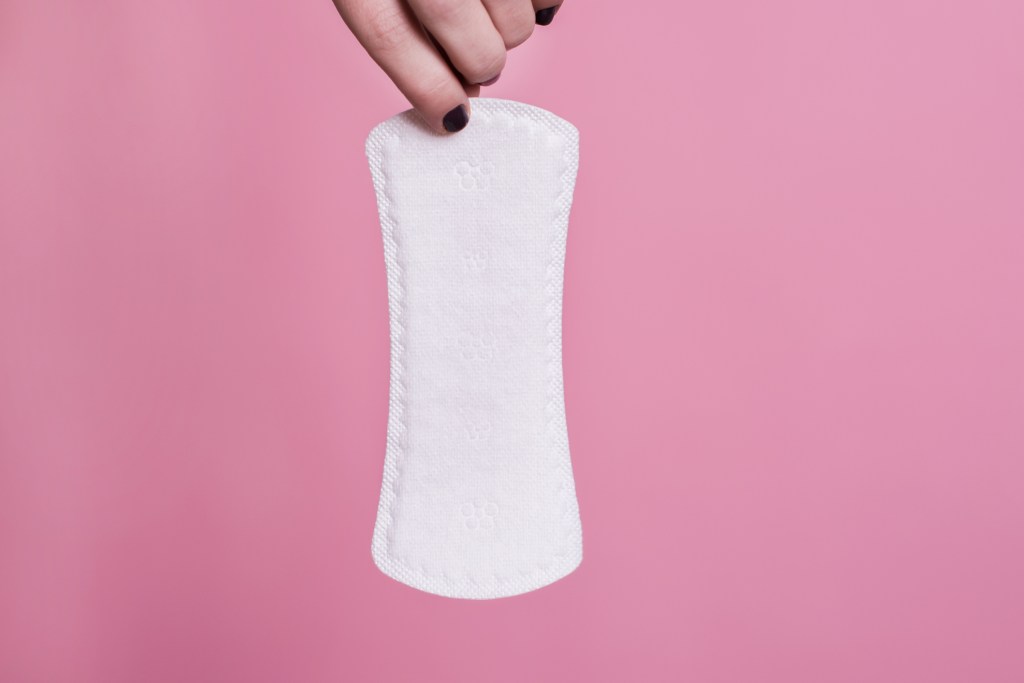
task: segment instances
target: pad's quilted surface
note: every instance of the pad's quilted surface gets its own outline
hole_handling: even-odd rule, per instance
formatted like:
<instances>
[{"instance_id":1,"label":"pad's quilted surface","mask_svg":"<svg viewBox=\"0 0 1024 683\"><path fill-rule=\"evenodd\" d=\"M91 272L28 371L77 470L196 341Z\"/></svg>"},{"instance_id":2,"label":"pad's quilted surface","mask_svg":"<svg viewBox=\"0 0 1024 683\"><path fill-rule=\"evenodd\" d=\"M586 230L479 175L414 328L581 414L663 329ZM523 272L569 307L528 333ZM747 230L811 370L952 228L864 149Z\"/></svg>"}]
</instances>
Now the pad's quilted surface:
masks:
<instances>
[{"instance_id":1,"label":"pad's quilted surface","mask_svg":"<svg viewBox=\"0 0 1024 683\"><path fill-rule=\"evenodd\" d=\"M496 598L535 590L572 572L582 559L582 536L568 446L562 382L561 345L562 282L567 228L578 163L578 133L571 124L541 109L510 101L477 99L469 128L454 136L440 136L427 129L411 111L379 124L366 143L380 213L388 279L391 334L390 406L383 485L373 543L373 558L383 573L418 589L454 598Z\"/></svg>"}]
</instances>

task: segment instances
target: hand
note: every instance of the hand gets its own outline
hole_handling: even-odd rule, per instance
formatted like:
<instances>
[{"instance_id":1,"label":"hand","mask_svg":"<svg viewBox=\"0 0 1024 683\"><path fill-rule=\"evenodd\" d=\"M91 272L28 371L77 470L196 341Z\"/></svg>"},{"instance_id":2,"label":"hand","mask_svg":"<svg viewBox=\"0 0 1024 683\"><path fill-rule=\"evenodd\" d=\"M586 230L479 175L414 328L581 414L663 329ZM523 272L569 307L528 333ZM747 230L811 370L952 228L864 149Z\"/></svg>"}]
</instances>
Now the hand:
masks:
<instances>
[{"instance_id":1,"label":"hand","mask_svg":"<svg viewBox=\"0 0 1024 683\"><path fill-rule=\"evenodd\" d=\"M468 98L479 94L480 87L494 84L505 65L507 51L525 42L531 35L535 24L548 25L561 5L552 5L556 0L333 0L343 19L364 47L431 127L439 131L457 132L467 125L470 112Z\"/></svg>"}]
</instances>

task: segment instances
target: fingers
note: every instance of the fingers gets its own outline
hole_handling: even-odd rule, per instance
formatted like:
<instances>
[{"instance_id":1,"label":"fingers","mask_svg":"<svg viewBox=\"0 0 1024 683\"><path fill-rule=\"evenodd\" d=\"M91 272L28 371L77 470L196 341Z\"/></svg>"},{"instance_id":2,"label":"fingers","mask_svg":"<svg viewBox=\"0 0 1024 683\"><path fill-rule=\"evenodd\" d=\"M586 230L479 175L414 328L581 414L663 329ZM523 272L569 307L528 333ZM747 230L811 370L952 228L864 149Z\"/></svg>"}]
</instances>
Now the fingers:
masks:
<instances>
[{"instance_id":1,"label":"fingers","mask_svg":"<svg viewBox=\"0 0 1024 683\"><path fill-rule=\"evenodd\" d=\"M551 24L556 14L560 8L561 3L556 4L552 4L553 0L532 0L532 4L536 11L535 16L536 25L546 26Z\"/></svg>"},{"instance_id":2,"label":"fingers","mask_svg":"<svg viewBox=\"0 0 1024 683\"><path fill-rule=\"evenodd\" d=\"M342 17L359 41L431 127L438 131L456 132L467 125L470 110L467 93L458 78L432 44L417 19L402 0L377 0L371 3L359 0L334 0ZM501 50L501 63L504 64L504 49ZM498 36L492 25L490 30Z\"/></svg>"},{"instance_id":3,"label":"fingers","mask_svg":"<svg viewBox=\"0 0 1024 683\"><path fill-rule=\"evenodd\" d=\"M494 25L488 12L479 0L408 0L410 7L426 29L440 44L455 68L465 79L467 83L476 84L490 81L499 75L505 64L506 54L504 42Z\"/></svg>"},{"instance_id":4,"label":"fingers","mask_svg":"<svg viewBox=\"0 0 1024 683\"><path fill-rule=\"evenodd\" d=\"M439 131L457 132L467 126L470 110L468 97L479 95L480 86L494 83L506 63L506 51L526 42L536 25L549 25L562 4L556 0L334 0L340 14L359 41L431 127Z\"/></svg>"},{"instance_id":5,"label":"fingers","mask_svg":"<svg viewBox=\"0 0 1024 683\"><path fill-rule=\"evenodd\" d=\"M535 12L530 0L482 0L494 26L502 37L506 50L519 46L531 36L535 26Z\"/></svg>"}]
</instances>

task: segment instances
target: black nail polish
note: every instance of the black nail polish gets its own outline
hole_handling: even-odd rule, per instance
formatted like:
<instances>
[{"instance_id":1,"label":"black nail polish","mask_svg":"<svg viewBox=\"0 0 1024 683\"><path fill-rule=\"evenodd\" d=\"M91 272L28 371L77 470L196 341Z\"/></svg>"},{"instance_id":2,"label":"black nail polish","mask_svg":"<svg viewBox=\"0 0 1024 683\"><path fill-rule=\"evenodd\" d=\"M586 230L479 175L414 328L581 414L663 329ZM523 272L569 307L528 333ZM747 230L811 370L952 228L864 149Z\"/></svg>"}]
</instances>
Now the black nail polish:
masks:
<instances>
[{"instance_id":1,"label":"black nail polish","mask_svg":"<svg viewBox=\"0 0 1024 683\"><path fill-rule=\"evenodd\" d=\"M468 123L469 117L465 105L459 105L446 114L443 119L443 125L446 131L454 133L460 131L465 128Z\"/></svg>"},{"instance_id":2,"label":"black nail polish","mask_svg":"<svg viewBox=\"0 0 1024 683\"><path fill-rule=\"evenodd\" d=\"M536 25L546 26L550 24L553 20L561 5L557 5L550 8L540 10L536 12Z\"/></svg>"}]
</instances>

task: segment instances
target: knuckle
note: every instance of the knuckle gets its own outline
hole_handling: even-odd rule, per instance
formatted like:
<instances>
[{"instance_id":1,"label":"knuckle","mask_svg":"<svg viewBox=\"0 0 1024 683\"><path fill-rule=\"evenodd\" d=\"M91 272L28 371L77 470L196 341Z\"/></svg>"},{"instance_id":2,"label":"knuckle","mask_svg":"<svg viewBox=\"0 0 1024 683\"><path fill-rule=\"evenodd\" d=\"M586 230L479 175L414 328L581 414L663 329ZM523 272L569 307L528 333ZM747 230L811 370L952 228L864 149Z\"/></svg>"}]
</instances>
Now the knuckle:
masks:
<instances>
[{"instance_id":1,"label":"knuckle","mask_svg":"<svg viewBox=\"0 0 1024 683\"><path fill-rule=\"evenodd\" d=\"M446 23L458 16L463 11L465 4L465 0L419 0L417 3L417 14L426 19L431 19L437 22Z\"/></svg>"},{"instance_id":2,"label":"knuckle","mask_svg":"<svg viewBox=\"0 0 1024 683\"><path fill-rule=\"evenodd\" d=\"M479 57L472 60L468 68L469 73L462 74L472 82L480 82L493 77L501 72L505 65L506 61L506 52L503 50L481 54Z\"/></svg>"},{"instance_id":3,"label":"knuckle","mask_svg":"<svg viewBox=\"0 0 1024 683\"><path fill-rule=\"evenodd\" d=\"M367 38L372 50L383 52L390 52L403 45L409 37L409 28L407 18L400 5L391 5L387 4L366 15Z\"/></svg>"},{"instance_id":4,"label":"knuckle","mask_svg":"<svg viewBox=\"0 0 1024 683\"><path fill-rule=\"evenodd\" d=\"M408 93L410 99L418 110L428 118L440 117L458 103L458 95L453 96L453 84L451 78L441 75L424 78L418 81L414 87L413 91Z\"/></svg>"},{"instance_id":5,"label":"knuckle","mask_svg":"<svg viewBox=\"0 0 1024 683\"><path fill-rule=\"evenodd\" d=\"M531 37L535 27L535 22L525 22L510 29L503 34L504 43L507 50L512 49L526 42Z\"/></svg>"}]
</instances>

